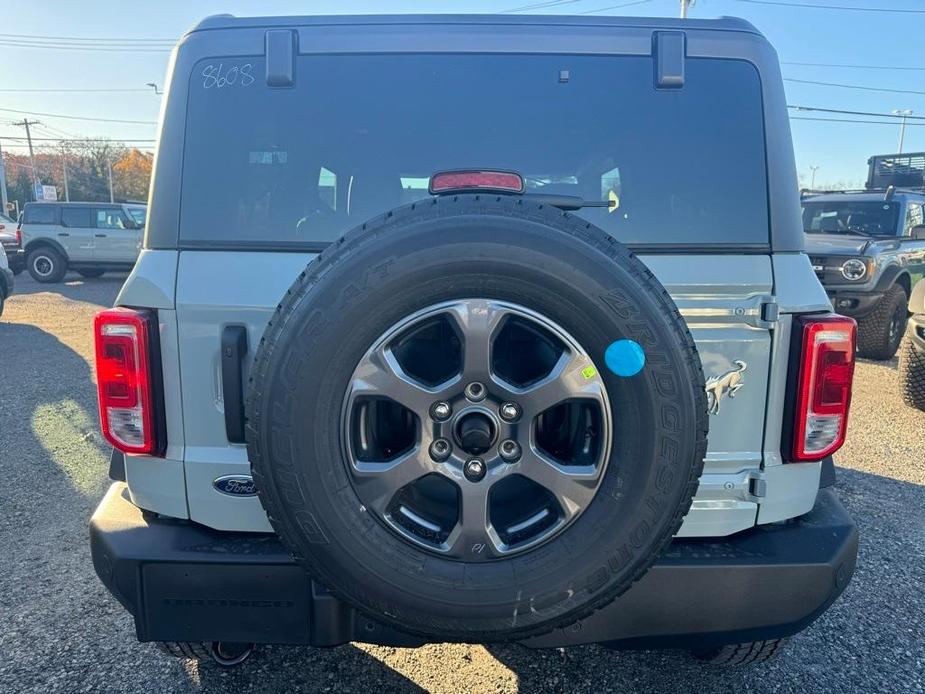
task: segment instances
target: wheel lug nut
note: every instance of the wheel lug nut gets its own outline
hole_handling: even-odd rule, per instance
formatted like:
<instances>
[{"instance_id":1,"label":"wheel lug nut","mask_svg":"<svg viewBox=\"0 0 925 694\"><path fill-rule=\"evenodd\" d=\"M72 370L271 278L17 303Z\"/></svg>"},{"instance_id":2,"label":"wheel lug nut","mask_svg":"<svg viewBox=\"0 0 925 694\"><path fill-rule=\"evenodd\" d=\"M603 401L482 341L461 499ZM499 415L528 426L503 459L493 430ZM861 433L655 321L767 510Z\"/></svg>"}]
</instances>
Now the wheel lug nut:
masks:
<instances>
[{"instance_id":1,"label":"wheel lug nut","mask_svg":"<svg viewBox=\"0 0 925 694\"><path fill-rule=\"evenodd\" d=\"M466 396L470 401L477 402L482 400L486 397L487 391L484 385L478 382L472 382L466 386L465 393Z\"/></svg>"},{"instance_id":2,"label":"wheel lug nut","mask_svg":"<svg viewBox=\"0 0 925 694\"><path fill-rule=\"evenodd\" d=\"M499 453L501 458L507 462L510 463L516 462L521 456L521 447L517 442L511 439L507 439L502 442L499 447Z\"/></svg>"},{"instance_id":3,"label":"wheel lug nut","mask_svg":"<svg viewBox=\"0 0 925 694\"><path fill-rule=\"evenodd\" d=\"M440 401L433 404L430 409L431 417L436 421L444 421L450 417L452 413L452 408L450 404L446 402Z\"/></svg>"},{"instance_id":4,"label":"wheel lug nut","mask_svg":"<svg viewBox=\"0 0 925 694\"><path fill-rule=\"evenodd\" d=\"M472 482L477 482L484 478L486 471L485 463L480 459L474 458L467 461L464 466L464 474L467 479Z\"/></svg>"},{"instance_id":5,"label":"wheel lug nut","mask_svg":"<svg viewBox=\"0 0 925 694\"><path fill-rule=\"evenodd\" d=\"M437 462L443 462L449 458L451 451L450 443L445 439L436 439L431 444L429 448L429 452L432 459Z\"/></svg>"},{"instance_id":6,"label":"wheel lug nut","mask_svg":"<svg viewBox=\"0 0 925 694\"><path fill-rule=\"evenodd\" d=\"M500 415L505 421L512 422L518 420L521 414L521 408L516 403L509 402L502 404L499 410Z\"/></svg>"}]
</instances>

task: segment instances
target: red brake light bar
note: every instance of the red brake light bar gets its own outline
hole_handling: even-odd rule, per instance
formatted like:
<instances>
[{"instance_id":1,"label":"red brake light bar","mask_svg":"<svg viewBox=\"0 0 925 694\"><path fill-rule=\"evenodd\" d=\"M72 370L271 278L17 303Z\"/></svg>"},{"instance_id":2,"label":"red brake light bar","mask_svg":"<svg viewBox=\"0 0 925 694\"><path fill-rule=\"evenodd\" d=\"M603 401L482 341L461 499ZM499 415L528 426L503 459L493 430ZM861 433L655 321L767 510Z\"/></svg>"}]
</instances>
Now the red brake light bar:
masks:
<instances>
[{"instance_id":1,"label":"red brake light bar","mask_svg":"<svg viewBox=\"0 0 925 694\"><path fill-rule=\"evenodd\" d=\"M508 193L524 193L525 185L523 177L519 174L512 172L484 170L467 170L465 171L452 171L438 172L431 177L429 185L429 191L432 195L478 191L492 191Z\"/></svg>"},{"instance_id":2,"label":"red brake light bar","mask_svg":"<svg viewBox=\"0 0 925 694\"><path fill-rule=\"evenodd\" d=\"M797 329L802 329L801 363L798 377L791 459L798 462L818 461L838 450L844 444L850 404L855 360L856 324L853 319L836 315L802 317L796 324Z\"/></svg>"}]
</instances>

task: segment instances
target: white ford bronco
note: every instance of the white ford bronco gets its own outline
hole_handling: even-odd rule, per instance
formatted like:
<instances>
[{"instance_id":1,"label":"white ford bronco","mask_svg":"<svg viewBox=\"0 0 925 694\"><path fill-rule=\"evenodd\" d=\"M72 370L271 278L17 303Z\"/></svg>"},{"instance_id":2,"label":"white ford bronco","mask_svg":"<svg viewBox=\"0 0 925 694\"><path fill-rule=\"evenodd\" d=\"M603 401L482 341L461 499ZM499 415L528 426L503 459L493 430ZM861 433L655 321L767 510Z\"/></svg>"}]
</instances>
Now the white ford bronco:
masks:
<instances>
[{"instance_id":1,"label":"white ford bronco","mask_svg":"<svg viewBox=\"0 0 925 694\"><path fill-rule=\"evenodd\" d=\"M614 648L683 648L720 663L763 660L822 613L843 591L854 571L858 531L834 493L832 455L844 442L854 366L855 323L834 313L806 255L786 104L775 52L746 21L484 16L235 18L207 18L182 38L171 59L142 254L115 303L94 320L101 424L113 447L111 488L91 520L91 551L98 576L134 617L137 637L180 655L236 665L258 644L336 645L356 641L405 647L434 642L517 642L535 648L598 642Z\"/></svg>"}]
</instances>

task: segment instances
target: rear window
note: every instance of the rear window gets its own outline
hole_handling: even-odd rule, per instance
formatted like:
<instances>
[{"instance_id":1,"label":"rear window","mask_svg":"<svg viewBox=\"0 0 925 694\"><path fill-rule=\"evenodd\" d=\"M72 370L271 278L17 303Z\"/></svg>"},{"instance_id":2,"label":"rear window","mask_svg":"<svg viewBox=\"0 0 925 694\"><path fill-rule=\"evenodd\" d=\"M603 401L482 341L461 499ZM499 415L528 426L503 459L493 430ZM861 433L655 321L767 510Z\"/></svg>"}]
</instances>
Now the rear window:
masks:
<instances>
[{"instance_id":1,"label":"rear window","mask_svg":"<svg viewBox=\"0 0 925 694\"><path fill-rule=\"evenodd\" d=\"M440 170L482 167L518 171L526 177L527 191L617 200L617 208L587 208L578 213L620 240L632 244L768 244L769 238L762 102L758 74L750 64L733 60L688 59L685 86L679 90L655 90L651 57L524 55L389 54L298 57L295 88L267 88L263 58L205 60L196 65L190 84L182 190L180 230L181 243L316 244L333 241L347 230L393 207L427 197L428 177Z\"/></svg>"},{"instance_id":2,"label":"rear window","mask_svg":"<svg viewBox=\"0 0 925 694\"><path fill-rule=\"evenodd\" d=\"M25 208L23 218L23 224L57 224L57 217L58 207L54 205L43 205L30 205Z\"/></svg>"}]
</instances>

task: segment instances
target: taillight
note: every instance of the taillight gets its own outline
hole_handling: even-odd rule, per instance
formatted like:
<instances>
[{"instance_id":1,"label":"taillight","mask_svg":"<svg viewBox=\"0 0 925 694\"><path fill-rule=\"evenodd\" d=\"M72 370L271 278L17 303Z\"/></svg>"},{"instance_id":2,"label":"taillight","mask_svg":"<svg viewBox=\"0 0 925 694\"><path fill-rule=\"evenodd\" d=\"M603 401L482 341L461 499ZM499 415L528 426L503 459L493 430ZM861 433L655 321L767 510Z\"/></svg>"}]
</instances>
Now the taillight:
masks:
<instances>
[{"instance_id":1,"label":"taillight","mask_svg":"<svg viewBox=\"0 0 925 694\"><path fill-rule=\"evenodd\" d=\"M19 227L18 226L15 232L15 236L17 245L22 246L22 235L21 228Z\"/></svg>"},{"instance_id":2,"label":"taillight","mask_svg":"<svg viewBox=\"0 0 925 694\"><path fill-rule=\"evenodd\" d=\"M152 332L156 324L153 312L115 308L97 313L94 322L95 345L99 406L103 436L116 448L127 453L162 454L162 446L158 438L152 370Z\"/></svg>"},{"instance_id":3,"label":"taillight","mask_svg":"<svg viewBox=\"0 0 925 694\"><path fill-rule=\"evenodd\" d=\"M434 194L443 194L461 192L486 191L493 191L509 193L523 193L525 189L524 179L520 174L512 172L483 170L470 170L466 171L446 171L437 173L432 176L429 183L429 193Z\"/></svg>"},{"instance_id":4,"label":"taillight","mask_svg":"<svg viewBox=\"0 0 925 694\"><path fill-rule=\"evenodd\" d=\"M856 324L853 319L836 315L806 316L798 320L796 326L802 333L799 370L794 414L795 418L791 454L791 460L802 462L821 460L839 449L844 444L852 389L856 335Z\"/></svg>"}]
</instances>

